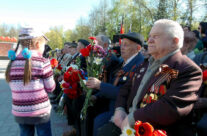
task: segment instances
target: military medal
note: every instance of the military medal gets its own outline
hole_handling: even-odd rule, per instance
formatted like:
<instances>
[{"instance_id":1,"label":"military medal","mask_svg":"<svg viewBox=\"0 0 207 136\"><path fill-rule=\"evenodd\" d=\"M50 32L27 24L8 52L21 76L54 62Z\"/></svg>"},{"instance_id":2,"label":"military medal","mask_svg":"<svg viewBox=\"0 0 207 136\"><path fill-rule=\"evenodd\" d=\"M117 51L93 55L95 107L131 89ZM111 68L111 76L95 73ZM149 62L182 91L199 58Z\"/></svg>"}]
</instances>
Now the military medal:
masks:
<instances>
[{"instance_id":1,"label":"military medal","mask_svg":"<svg viewBox=\"0 0 207 136\"><path fill-rule=\"evenodd\" d=\"M145 68L141 68L140 71L140 73L144 72Z\"/></svg>"},{"instance_id":2,"label":"military medal","mask_svg":"<svg viewBox=\"0 0 207 136\"><path fill-rule=\"evenodd\" d=\"M141 74L137 75L137 78L140 78L141 75L139 75Z\"/></svg>"},{"instance_id":3,"label":"military medal","mask_svg":"<svg viewBox=\"0 0 207 136\"><path fill-rule=\"evenodd\" d=\"M123 78L124 82L127 78L125 75Z\"/></svg>"}]
</instances>

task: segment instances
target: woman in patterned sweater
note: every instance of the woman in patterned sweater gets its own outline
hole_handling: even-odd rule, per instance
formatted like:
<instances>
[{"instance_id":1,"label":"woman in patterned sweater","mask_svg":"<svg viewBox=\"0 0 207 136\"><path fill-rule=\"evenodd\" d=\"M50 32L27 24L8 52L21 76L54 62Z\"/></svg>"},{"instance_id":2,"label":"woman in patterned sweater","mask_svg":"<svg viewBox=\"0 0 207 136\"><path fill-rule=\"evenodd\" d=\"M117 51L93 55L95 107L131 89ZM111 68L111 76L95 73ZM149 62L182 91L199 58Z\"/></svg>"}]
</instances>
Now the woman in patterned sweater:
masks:
<instances>
[{"instance_id":1,"label":"woman in patterned sweater","mask_svg":"<svg viewBox=\"0 0 207 136\"><path fill-rule=\"evenodd\" d=\"M44 50L44 46L48 39L43 35L34 31L33 28L23 28L20 32L19 37L19 41L15 51L9 50L8 56L11 60L7 67L6 74L6 79L11 89L12 93L12 112L15 117L16 122L19 124L20 130L20 136L34 136L35 128L36 128L38 136L51 136L50 117L51 105L47 93L53 91L55 87L55 83L53 77L53 73L51 68L50 61L42 56ZM16 52L18 49L20 43L23 49L16 57Z\"/></svg>"}]
</instances>

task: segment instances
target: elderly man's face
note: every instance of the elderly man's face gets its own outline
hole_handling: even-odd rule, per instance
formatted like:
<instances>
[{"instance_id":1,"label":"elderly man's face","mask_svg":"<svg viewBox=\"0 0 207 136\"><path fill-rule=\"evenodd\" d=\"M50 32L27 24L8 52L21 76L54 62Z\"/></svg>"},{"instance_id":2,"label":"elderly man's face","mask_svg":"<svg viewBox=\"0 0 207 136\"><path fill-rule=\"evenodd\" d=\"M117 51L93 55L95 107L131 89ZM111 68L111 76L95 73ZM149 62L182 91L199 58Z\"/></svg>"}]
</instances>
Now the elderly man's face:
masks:
<instances>
[{"instance_id":1,"label":"elderly man's face","mask_svg":"<svg viewBox=\"0 0 207 136\"><path fill-rule=\"evenodd\" d=\"M64 52L66 53L70 53L70 49L69 45L66 44L64 47Z\"/></svg>"},{"instance_id":2,"label":"elderly man's face","mask_svg":"<svg viewBox=\"0 0 207 136\"><path fill-rule=\"evenodd\" d=\"M172 44L173 38L170 38L169 33L168 35L166 31L165 33L165 29L163 29L160 25L157 25L153 26L150 32L148 42L148 53L155 57L156 56L162 56L166 55L166 52L169 52L171 44Z\"/></svg>"},{"instance_id":3,"label":"elderly man's face","mask_svg":"<svg viewBox=\"0 0 207 136\"><path fill-rule=\"evenodd\" d=\"M70 47L70 54L73 55L77 52L77 48L73 47Z\"/></svg>"},{"instance_id":4,"label":"elderly man's face","mask_svg":"<svg viewBox=\"0 0 207 136\"><path fill-rule=\"evenodd\" d=\"M136 53L138 52L138 44L128 39L124 38L123 37L121 48L121 54L122 58L126 61L128 59Z\"/></svg>"},{"instance_id":5,"label":"elderly man's face","mask_svg":"<svg viewBox=\"0 0 207 136\"><path fill-rule=\"evenodd\" d=\"M78 52L80 52L80 50L84 48L84 45L80 42L76 43L78 44L77 49Z\"/></svg>"},{"instance_id":6,"label":"elderly man's face","mask_svg":"<svg viewBox=\"0 0 207 136\"><path fill-rule=\"evenodd\" d=\"M96 45L99 45L103 47L103 43L101 39L98 37L97 36L95 41L94 41Z\"/></svg>"}]
</instances>

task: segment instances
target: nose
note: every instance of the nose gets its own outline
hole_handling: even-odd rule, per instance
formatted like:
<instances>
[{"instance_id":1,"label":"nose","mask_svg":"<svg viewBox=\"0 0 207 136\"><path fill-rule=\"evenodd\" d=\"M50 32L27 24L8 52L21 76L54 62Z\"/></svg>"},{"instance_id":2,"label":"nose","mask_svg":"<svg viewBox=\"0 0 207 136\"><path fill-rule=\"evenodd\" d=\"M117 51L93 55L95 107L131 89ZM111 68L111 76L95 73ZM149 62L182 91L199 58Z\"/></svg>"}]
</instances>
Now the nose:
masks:
<instances>
[{"instance_id":1,"label":"nose","mask_svg":"<svg viewBox=\"0 0 207 136\"><path fill-rule=\"evenodd\" d=\"M149 43L153 43L154 41L155 40L151 37L149 37L147 42Z\"/></svg>"}]
</instances>

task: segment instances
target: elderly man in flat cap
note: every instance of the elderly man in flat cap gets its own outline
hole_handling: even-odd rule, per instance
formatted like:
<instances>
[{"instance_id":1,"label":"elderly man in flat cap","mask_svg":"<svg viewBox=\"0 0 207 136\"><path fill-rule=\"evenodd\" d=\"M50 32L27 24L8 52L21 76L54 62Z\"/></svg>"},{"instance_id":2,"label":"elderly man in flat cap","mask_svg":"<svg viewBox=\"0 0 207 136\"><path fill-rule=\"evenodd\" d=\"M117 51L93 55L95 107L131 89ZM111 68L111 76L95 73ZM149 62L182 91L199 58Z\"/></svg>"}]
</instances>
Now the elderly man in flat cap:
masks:
<instances>
[{"instance_id":1,"label":"elderly man in flat cap","mask_svg":"<svg viewBox=\"0 0 207 136\"><path fill-rule=\"evenodd\" d=\"M97 78L89 77L87 82L86 84L88 88L97 89L99 93L95 94L95 97L100 98L107 98L110 102L108 106L109 110L96 116L95 120L94 121L94 127L93 136L96 136L98 128L99 128L105 124L108 123L114 113L114 107L115 101L119 91L119 88L125 83L133 77L134 70L143 62L144 58L140 52L141 47L143 44L144 39L141 35L137 33L131 32L131 33L120 35L122 39L121 52L121 56L123 59L122 63L120 63L119 68L118 66L116 70L113 71L117 74L112 74L116 76L111 76L109 81L107 83L99 81Z\"/></svg>"},{"instance_id":2,"label":"elderly man in flat cap","mask_svg":"<svg viewBox=\"0 0 207 136\"><path fill-rule=\"evenodd\" d=\"M183 45L183 31L181 26L175 21L164 19L162 19L155 22L150 32L148 42L148 51L151 55L149 62L145 62L136 69L134 77L121 87L116 101L115 108L116 108L113 121L100 129L98 136L119 136L122 130L127 126L133 127L136 121L148 122L156 129L164 129L167 133L168 136L193 136L194 134L190 119L191 112L194 105L198 98L197 92L202 82L202 73L200 68L186 56L181 53L180 49Z\"/></svg>"}]
</instances>

